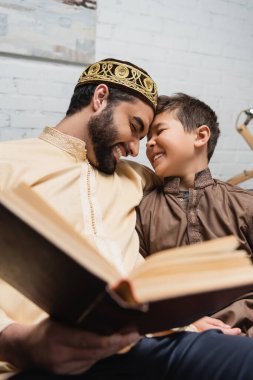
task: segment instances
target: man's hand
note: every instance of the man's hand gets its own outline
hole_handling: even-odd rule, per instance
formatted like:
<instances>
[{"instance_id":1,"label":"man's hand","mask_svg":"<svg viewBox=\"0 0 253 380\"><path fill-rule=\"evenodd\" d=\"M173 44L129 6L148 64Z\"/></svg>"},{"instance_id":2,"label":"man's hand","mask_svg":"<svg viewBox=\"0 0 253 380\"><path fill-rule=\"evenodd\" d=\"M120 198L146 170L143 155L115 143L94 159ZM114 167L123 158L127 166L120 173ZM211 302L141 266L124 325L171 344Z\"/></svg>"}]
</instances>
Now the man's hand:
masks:
<instances>
[{"instance_id":1,"label":"man's hand","mask_svg":"<svg viewBox=\"0 0 253 380\"><path fill-rule=\"evenodd\" d=\"M204 331L211 329L217 329L221 330L224 334L229 335L240 335L242 329L238 328L234 328L215 318L207 317L203 317L192 324L201 332Z\"/></svg>"},{"instance_id":2,"label":"man's hand","mask_svg":"<svg viewBox=\"0 0 253 380\"><path fill-rule=\"evenodd\" d=\"M96 334L63 325L46 318L42 323L31 325L24 325L13 323L3 330L0 336L0 355L1 359L11 363L19 369L42 369L57 374L79 374L85 372L98 361L116 353L125 347L138 341L140 336L136 333L132 333L124 335L116 334L109 336L100 336Z\"/></svg>"}]
</instances>

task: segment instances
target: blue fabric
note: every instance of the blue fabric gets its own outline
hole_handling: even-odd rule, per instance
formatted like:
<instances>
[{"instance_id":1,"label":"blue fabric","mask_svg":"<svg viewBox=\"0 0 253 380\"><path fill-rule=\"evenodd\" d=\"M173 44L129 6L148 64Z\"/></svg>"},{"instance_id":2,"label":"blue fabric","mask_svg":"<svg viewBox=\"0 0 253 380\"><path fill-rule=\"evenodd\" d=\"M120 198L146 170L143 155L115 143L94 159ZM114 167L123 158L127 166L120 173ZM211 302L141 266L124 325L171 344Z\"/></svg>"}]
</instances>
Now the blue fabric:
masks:
<instances>
[{"instance_id":1,"label":"blue fabric","mask_svg":"<svg viewBox=\"0 0 253 380\"><path fill-rule=\"evenodd\" d=\"M165 338L153 339L143 338L128 354L116 355L98 363L89 371L81 376L60 376L32 373L25 373L17 375L12 379L56 379L111 380L220 380L253 380L253 338L226 336L216 330L210 330L203 333L197 333L185 332L171 335Z\"/></svg>"}]
</instances>

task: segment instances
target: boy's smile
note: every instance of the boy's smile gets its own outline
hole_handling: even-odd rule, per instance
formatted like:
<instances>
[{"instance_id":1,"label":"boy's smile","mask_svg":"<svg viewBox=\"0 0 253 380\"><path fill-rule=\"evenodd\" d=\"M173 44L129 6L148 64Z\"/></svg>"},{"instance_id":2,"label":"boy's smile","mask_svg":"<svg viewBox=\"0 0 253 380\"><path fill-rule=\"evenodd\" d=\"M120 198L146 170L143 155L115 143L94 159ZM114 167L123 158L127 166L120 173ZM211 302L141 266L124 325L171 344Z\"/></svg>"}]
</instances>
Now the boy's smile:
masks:
<instances>
[{"instance_id":1,"label":"boy's smile","mask_svg":"<svg viewBox=\"0 0 253 380\"><path fill-rule=\"evenodd\" d=\"M189 171L191 166L194 166L195 156L195 138L196 134L194 130L192 133L185 131L180 121L176 117L175 112L171 112L165 111L155 117L148 135L147 149L146 150L147 156L153 167L157 175L162 177L175 176L184 177Z\"/></svg>"},{"instance_id":2,"label":"boy's smile","mask_svg":"<svg viewBox=\"0 0 253 380\"><path fill-rule=\"evenodd\" d=\"M155 161L161 158L161 156L162 158L164 154L163 153L159 153L155 155L153 159L153 163L155 163Z\"/></svg>"}]
</instances>

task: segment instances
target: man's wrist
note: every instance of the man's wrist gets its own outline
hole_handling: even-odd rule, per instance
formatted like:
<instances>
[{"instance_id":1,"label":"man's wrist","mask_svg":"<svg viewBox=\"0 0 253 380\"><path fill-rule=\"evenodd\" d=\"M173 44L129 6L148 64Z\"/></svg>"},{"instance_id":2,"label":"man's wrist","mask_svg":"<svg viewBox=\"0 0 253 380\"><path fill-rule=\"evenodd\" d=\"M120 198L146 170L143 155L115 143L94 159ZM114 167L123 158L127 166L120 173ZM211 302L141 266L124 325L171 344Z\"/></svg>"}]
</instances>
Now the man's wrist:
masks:
<instances>
[{"instance_id":1,"label":"man's wrist","mask_svg":"<svg viewBox=\"0 0 253 380\"><path fill-rule=\"evenodd\" d=\"M22 360L21 355L22 357L22 350L20 350L20 344L23 330L23 326L17 323L14 322L10 324L0 333L0 360L3 361L10 363L15 366L18 366L20 361ZM17 355L18 352L18 357Z\"/></svg>"}]
</instances>

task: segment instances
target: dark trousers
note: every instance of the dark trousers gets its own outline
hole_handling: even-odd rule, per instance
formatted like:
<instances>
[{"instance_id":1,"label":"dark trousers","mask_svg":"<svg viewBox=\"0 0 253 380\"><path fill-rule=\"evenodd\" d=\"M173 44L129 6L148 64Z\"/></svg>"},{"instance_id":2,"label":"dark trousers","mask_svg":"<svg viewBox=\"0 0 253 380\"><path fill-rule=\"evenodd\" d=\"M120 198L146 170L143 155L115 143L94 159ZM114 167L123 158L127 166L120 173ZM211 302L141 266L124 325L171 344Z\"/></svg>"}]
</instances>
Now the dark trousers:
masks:
<instances>
[{"instance_id":1,"label":"dark trousers","mask_svg":"<svg viewBox=\"0 0 253 380\"><path fill-rule=\"evenodd\" d=\"M171 335L165 338L153 339L143 338L128 354L117 355L96 364L93 368L83 375L73 376L62 376L43 374L33 372L21 373L11 378L14 379L34 379L91 380L177 380L253 380L253 339L244 337L240 337L226 336L216 330L210 330L203 333L195 333L185 332Z\"/></svg>"}]
</instances>

